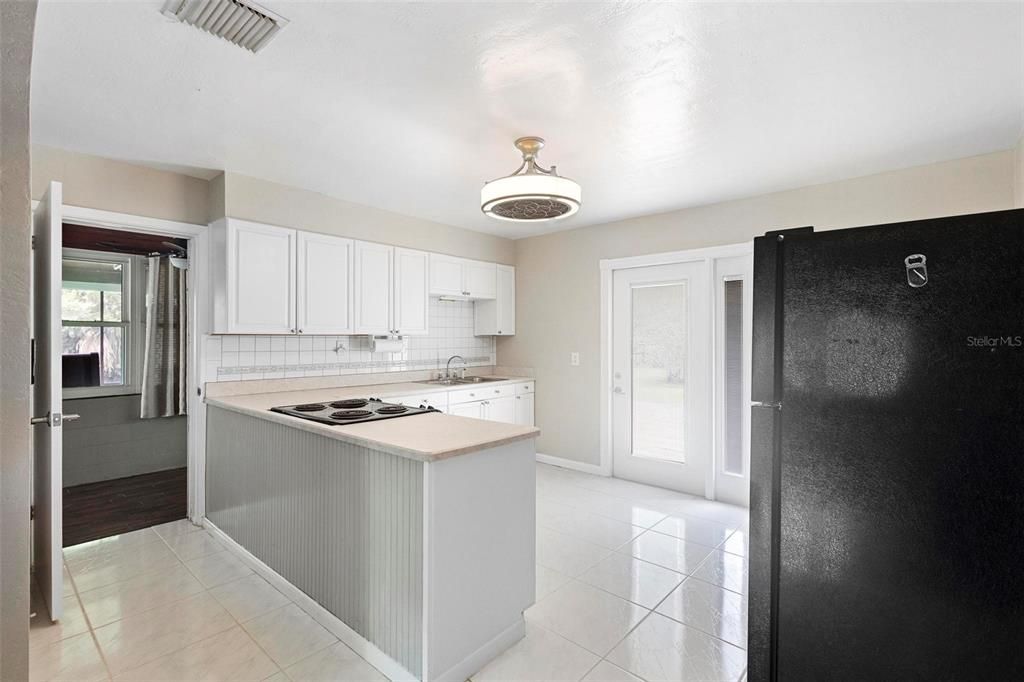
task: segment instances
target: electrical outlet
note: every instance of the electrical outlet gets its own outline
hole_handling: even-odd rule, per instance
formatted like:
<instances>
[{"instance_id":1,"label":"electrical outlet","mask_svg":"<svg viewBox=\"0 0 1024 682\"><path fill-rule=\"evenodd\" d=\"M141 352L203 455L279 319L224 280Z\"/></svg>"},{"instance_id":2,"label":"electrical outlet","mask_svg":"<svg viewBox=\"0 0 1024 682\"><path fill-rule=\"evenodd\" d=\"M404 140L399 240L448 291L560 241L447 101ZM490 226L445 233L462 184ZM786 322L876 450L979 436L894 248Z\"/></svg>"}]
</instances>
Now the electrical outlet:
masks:
<instances>
[{"instance_id":1,"label":"electrical outlet","mask_svg":"<svg viewBox=\"0 0 1024 682\"><path fill-rule=\"evenodd\" d=\"M571 352L570 357L570 362L571 366L580 366L580 354L577 352Z\"/></svg>"}]
</instances>

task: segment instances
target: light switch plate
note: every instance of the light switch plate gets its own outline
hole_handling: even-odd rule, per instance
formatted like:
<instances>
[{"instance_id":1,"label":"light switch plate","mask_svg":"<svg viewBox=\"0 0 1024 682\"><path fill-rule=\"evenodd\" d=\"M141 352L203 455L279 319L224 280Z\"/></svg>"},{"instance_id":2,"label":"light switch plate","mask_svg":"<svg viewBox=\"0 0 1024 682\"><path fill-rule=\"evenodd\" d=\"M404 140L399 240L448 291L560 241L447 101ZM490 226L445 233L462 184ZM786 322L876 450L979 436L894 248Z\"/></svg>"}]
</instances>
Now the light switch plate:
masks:
<instances>
[{"instance_id":1,"label":"light switch plate","mask_svg":"<svg viewBox=\"0 0 1024 682\"><path fill-rule=\"evenodd\" d=\"M573 366L580 366L580 354L577 352L571 352L570 357L570 364Z\"/></svg>"}]
</instances>

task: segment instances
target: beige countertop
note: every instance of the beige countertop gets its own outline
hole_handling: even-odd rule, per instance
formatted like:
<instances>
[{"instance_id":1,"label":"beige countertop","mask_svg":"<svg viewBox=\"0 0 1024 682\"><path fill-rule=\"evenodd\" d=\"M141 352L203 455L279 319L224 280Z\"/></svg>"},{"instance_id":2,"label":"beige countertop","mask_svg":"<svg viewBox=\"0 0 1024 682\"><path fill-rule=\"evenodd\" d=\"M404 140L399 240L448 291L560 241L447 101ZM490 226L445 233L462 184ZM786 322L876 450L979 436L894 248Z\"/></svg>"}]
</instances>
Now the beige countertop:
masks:
<instances>
[{"instance_id":1,"label":"beige countertop","mask_svg":"<svg viewBox=\"0 0 1024 682\"><path fill-rule=\"evenodd\" d=\"M270 411L270 407L360 397L386 397L433 393L479 385L449 386L405 382L397 383L211 397L204 399L210 405L283 424L357 445L421 461L429 462L471 453L520 440L535 438L540 433L538 428L437 413L423 414L351 425L328 425ZM533 380L526 378L515 378L508 381L488 382L488 386L499 386Z\"/></svg>"}]
</instances>

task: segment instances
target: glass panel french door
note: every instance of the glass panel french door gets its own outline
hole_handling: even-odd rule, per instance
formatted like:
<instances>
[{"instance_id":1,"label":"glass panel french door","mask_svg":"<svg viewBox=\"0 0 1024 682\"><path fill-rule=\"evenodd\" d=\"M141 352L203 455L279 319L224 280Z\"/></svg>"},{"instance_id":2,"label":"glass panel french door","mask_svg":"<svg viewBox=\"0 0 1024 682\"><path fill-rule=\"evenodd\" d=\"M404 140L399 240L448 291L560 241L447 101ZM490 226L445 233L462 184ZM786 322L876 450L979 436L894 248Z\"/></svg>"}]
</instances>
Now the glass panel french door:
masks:
<instances>
[{"instance_id":1,"label":"glass panel french door","mask_svg":"<svg viewBox=\"0 0 1024 682\"><path fill-rule=\"evenodd\" d=\"M684 263L615 270L613 282L613 396L612 401L614 474L619 477L704 496L712 455L710 344L712 337L706 261Z\"/></svg>"}]
</instances>

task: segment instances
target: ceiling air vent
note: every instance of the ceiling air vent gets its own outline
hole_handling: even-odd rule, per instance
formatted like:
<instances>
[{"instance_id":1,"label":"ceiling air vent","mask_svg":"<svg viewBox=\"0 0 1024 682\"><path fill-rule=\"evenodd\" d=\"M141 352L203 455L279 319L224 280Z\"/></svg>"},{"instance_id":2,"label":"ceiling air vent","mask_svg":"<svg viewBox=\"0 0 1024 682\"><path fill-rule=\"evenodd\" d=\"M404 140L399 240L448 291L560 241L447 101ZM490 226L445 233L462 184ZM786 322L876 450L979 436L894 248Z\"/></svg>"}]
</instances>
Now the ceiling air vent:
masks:
<instances>
[{"instance_id":1,"label":"ceiling air vent","mask_svg":"<svg viewBox=\"0 0 1024 682\"><path fill-rule=\"evenodd\" d=\"M257 52L267 45L274 36L288 23L286 19L254 3L237 0L167 0L162 11L164 15L203 30L250 51Z\"/></svg>"}]
</instances>

